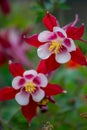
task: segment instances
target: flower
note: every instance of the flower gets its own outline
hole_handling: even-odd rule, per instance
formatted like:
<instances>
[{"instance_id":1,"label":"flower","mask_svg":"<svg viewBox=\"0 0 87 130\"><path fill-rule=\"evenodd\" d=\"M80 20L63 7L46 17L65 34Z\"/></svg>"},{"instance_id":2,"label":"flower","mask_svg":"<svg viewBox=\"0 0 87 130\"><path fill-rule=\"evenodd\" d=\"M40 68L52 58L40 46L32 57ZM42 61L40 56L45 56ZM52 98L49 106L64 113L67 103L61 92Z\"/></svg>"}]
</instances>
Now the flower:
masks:
<instances>
[{"instance_id":1,"label":"flower","mask_svg":"<svg viewBox=\"0 0 87 130\"><path fill-rule=\"evenodd\" d=\"M43 87L43 88L47 86L48 82L48 81L45 75L41 73L38 73L34 70L27 70L29 71L26 71L23 73L23 77L19 76L17 76L13 79L12 84L13 88L17 90L20 89L20 90L15 96L16 101L21 105L27 105L29 102L30 96L32 96L32 98L35 102L39 102L44 98L45 94L45 92L40 88Z\"/></svg>"},{"instance_id":2,"label":"flower","mask_svg":"<svg viewBox=\"0 0 87 130\"><path fill-rule=\"evenodd\" d=\"M10 29L4 29L0 30L0 52L1 56L0 61L0 65L4 65L2 64L6 63L7 60L13 60L15 62L20 62L22 64L28 66L26 67L30 67L32 66L30 62L26 56L26 52L27 52L29 48L26 43L24 43L22 38L22 34L20 34L18 29L12 28L8 28Z\"/></svg>"},{"instance_id":3,"label":"flower","mask_svg":"<svg viewBox=\"0 0 87 130\"><path fill-rule=\"evenodd\" d=\"M70 52L75 51L76 49L76 47L73 40L72 39L67 37L67 35L65 31L59 27L53 27L53 32L47 31L43 31L43 32L39 34L38 39L40 42L46 42L45 44L40 46L37 51L38 55L41 59L45 59L49 58L52 54L55 54L55 58L56 62L60 63L64 63L68 62L71 58L71 56Z\"/></svg>"},{"instance_id":4,"label":"flower","mask_svg":"<svg viewBox=\"0 0 87 130\"><path fill-rule=\"evenodd\" d=\"M46 106L48 102L48 100L53 102L51 98L50 97L55 95L60 94L65 92L60 86L56 84L52 84L48 83L48 80L46 76L42 73L38 72L34 70L24 70L23 66L21 64L17 63L12 63L10 60L9 65L9 69L12 74L14 77L12 81L12 87L5 87L1 89L0 90L0 101L4 101L13 99L14 98L15 98L18 104L21 105L21 109L23 114L28 121L30 122L35 115L36 117L36 108L39 107Z\"/></svg>"},{"instance_id":5,"label":"flower","mask_svg":"<svg viewBox=\"0 0 87 130\"><path fill-rule=\"evenodd\" d=\"M43 66L45 73L48 73L58 68L60 65L61 64L68 62L70 60L74 61L79 64L82 65L87 65L87 62L85 57L79 48L75 46L74 40L78 40L83 41L82 38L84 31L84 24L83 24L79 27L77 27L75 26L78 21L78 15L76 15L76 17L74 21L68 24L61 28L59 25L59 23L55 17L51 14L48 11L46 15L43 19L43 22L46 27L49 30L46 30L42 32L39 34L35 34L31 36L27 37L24 37L25 42L29 44L38 48L37 51L38 56L42 59L40 63L40 66ZM43 71L42 68L41 70Z\"/></svg>"}]
</instances>

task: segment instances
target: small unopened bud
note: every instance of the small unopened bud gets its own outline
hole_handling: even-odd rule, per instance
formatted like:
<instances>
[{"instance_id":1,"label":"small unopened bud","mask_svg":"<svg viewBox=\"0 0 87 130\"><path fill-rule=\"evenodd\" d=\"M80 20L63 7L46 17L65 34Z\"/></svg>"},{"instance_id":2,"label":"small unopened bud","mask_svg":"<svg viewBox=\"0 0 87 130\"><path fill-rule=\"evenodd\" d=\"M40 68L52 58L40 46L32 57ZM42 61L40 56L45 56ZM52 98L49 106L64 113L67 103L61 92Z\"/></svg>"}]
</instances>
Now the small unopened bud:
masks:
<instances>
[{"instance_id":1,"label":"small unopened bud","mask_svg":"<svg viewBox=\"0 0 87 130\"><path fill-rule=\"evenodd\" d=\"M42 106L40 106L40 109L42 113L46 112L48 110L48 106L46 105Z\"/></svg>"}]
</instances>

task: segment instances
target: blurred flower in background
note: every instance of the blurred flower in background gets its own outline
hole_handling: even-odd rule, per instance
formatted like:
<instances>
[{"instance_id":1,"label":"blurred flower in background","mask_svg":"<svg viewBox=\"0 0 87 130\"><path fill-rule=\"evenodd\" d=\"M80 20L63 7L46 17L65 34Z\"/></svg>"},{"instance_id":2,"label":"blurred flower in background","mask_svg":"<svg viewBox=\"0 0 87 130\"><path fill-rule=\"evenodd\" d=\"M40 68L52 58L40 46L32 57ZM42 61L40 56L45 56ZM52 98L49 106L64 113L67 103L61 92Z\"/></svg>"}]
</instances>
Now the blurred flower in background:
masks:
<instances>
[{"instance_id":1,"label":"blurred flower in background","mask_svg":"<svg viewBox=\"0 0 87 130\"><path fill-rule=\"evenodd\" d=\"M18 29L14 28L7 28L9 29L4 29L0 30L0 65L2 65L8 61L10 59L15 62L19 62L24 65L28 67L31 67L32 66L30 62L29 61L29 60L26 55L26 52L29 51L29 47L24 42L22 38L23 36L26 32L26 31L22 34L20 34L20 31Z\"/></svg>"}]
</instances>

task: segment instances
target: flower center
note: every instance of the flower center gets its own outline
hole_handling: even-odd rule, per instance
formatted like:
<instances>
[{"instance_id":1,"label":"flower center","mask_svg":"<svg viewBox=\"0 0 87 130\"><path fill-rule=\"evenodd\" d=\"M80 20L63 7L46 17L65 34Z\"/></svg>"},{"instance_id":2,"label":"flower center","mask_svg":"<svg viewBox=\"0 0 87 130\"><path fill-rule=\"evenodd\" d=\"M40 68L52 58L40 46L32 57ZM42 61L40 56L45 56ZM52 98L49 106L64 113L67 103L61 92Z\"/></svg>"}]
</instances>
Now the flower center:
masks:
<instances>
[{"instance_id":1,"label":"flower center","mask_svg":"<svg viewBox=\"0 0 87 130\"><path fill-rule=\"evenodd\" d=\"M36 87L34 83L32 82L29 82L25 83L24 87L25 85L25 91L31 93L33 93L36 89Z\"/></svg>"},{"instance_id":2,"label":"flower center","mask_svg":"<svg viewBox=\"0 0 87 130\"><path fill-rule=\"evenodd\" d=\"M52 42L48 50L51 52L51 51L56 54L56 53L60 52L62 47L62 43L58 40L56 41L52 41Z\"/></svg>"}]
</instances>

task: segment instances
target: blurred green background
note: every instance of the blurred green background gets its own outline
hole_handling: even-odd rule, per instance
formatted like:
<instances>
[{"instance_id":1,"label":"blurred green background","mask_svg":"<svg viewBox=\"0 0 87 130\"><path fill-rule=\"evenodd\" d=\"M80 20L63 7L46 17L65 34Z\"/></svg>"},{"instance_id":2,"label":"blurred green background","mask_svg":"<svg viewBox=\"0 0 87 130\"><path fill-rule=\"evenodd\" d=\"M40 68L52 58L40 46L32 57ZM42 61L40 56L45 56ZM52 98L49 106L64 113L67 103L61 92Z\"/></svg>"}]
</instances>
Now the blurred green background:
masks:
<instances>
[{"instance_id":1,"label":"blurred green background","mask_svg":"<svg viewBox=\"0 0 87 130\"><path fill-rule=\"evenodd\" d=\"M0 130L42 130L44 125L46 122L50 122L50 123L54 128L52 129L57 130L87 130L87 119L79 115L86 112L87 112L87 98L86 100L85 96L87 93L87 67L81 67L71 68L64 65L63 65L58 69L56 70L54 75L51 81L51 83L56 83L62 86L64 90L67 90L67 94L63 94L61 95L55 96L56 104L49 103L48 108L49 108L47 112L45 113L40 113L40 111L38 111L37 115L38 116L33 119L31 124L29 124L23 116L20 110L20 106L17 104L15 100L3 102L0 102ZM79 25L84 22L85 24L85 32L83 37L87 40L87 32L86 28L87 26L87 14L86 16L87 8L87 1L83 0L31 0L9 0L11 8L11 11L9 15L5 15L0 11L0 29L11 27L18 27L21 31L21 32L25 30L27 27L31 27L31 30L28 35L32 35L34 33L39 33L43 30L45 30L45 28L42 23L42 19L44 16L47 10L56 16L59 21L61 26L62 26L74 20L75 14L79 15ZM12 77L8 69L8 64L7 62L4 66L0 67L0 86L1 88L5 86L11 86ZM36 50L33 46L32 48L33 49L29 51L27 55L30 61L34 64L35 68L38 64L40 59L39 59L36 54ZM85 55L87 55L87 45L84 43L77 41L76 43L82 50ZM48 130L52 130L50 129L45 129Z\"/></svg>"}]
</instances>

